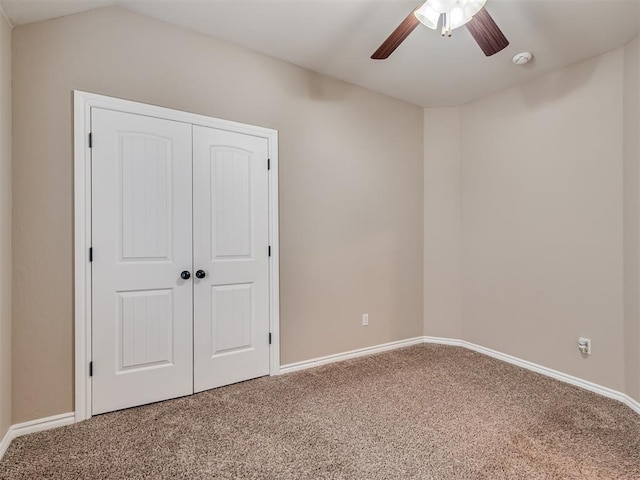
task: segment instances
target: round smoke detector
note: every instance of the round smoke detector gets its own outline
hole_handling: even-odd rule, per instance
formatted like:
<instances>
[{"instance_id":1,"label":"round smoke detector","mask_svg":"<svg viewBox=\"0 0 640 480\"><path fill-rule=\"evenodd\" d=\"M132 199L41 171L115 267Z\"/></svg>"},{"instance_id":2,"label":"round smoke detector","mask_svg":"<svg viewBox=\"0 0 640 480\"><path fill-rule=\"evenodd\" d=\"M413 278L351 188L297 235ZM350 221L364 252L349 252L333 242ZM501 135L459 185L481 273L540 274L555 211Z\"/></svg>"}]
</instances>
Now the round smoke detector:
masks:
<instances>
[{"instance_id":1,"label":"round smoke detector","mask_svg":"<svg viewBox=\"0 0 640 480\"><path fill-rule=\"evenodd\" d=\"M533 58L533 54L530 52L523 52L515 55L512 60L514 64L520 66L528 64Z\"/></svg>"}]
</instances>

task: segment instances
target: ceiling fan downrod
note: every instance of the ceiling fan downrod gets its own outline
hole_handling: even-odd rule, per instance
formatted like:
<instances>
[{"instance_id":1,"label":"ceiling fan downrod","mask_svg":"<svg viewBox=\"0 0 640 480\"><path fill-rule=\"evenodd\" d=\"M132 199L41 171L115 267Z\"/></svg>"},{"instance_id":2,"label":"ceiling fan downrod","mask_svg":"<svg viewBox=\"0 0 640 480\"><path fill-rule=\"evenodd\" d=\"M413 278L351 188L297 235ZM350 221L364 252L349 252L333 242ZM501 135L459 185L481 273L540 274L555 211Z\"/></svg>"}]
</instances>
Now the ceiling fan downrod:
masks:
<instances>
[{"instance_id":1,"label":"ceiling fan downrod","mask_svg":"<svg viewBox=\"0 0 640 480\"><path fill-rule=\"evenodd\" d=\"M451 23L450 14L446 13L443 13L442 16L443 20L442 31L442 36L444 37L446 36L451 37L452 35L452 30Z\"/></svg>"}]
</instances>

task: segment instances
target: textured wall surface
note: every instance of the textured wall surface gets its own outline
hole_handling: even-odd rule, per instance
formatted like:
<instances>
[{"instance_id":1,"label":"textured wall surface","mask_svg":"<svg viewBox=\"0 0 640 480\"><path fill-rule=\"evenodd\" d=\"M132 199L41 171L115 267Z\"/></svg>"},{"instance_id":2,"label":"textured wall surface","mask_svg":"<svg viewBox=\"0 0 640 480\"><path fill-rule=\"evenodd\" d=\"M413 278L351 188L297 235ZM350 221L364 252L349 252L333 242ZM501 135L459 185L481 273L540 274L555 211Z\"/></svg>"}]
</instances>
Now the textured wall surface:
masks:
<instances>
[{"instance_id":1,"label":"textured wall surface","mask_svg":"<svg viewBox=\"0 0 640 480\"><path fill-rule=\"evenodd\" d=\"M424 325L425 335L454 338L461 338L462 330L461 305L461 184L461 147L460 108L425 108L424 128L425 163L424 172Z\"/></svg>"},{"instance_id":2,"label":"textured wall surface","mask_svg":"<svg viewBox=\"0 0 640 480\"><path fill-rule=\"evenodd\" d=\"M12 145L12 136L11 127L12 123L11 72L11 26L0 11L0 440L11 424L11 384L12 368L11 364L12 298L12 254L11 249L12 205Z\"/></svg>"},{"instance_id":3,"label":"textured wall surface","mask_svg":"<svg viewBox=\"0 0 640 480\"><path fill-rule=\"evenodd\" d=\"M640 36L625 46L624 53L625 62L624 77L624 220L625 224L624 239L625 305L624 338L626 392L640 402L640 238Z\"/></svg>"},{"instance_id":4,"label":"textured wall surface","mask_svg":"<svg viewBox=\"0 0 640 480\"><path fill-rule=\"evenodd\" d=\"M624 352L623 261L623 50L618 50L560 71L462 107L462 297L463 339L574 375L620 391L625 391ZM586 359L581 356L575 345L579 336L590 337L593 343L593 354Z\"/></svg>"}]
</instances>

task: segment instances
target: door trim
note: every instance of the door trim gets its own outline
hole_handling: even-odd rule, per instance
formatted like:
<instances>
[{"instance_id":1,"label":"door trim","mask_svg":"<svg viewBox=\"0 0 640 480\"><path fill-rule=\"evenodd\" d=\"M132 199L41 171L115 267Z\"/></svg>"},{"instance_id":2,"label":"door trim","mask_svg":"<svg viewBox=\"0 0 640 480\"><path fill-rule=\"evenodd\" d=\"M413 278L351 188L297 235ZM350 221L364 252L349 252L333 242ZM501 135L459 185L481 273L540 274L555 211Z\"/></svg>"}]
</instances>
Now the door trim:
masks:
<instances>
[{"instance_id":1,"label":"door trim","mask_svg":"<svg viewBox=\"0 0 640 480\"><path fill-rule=\"evenodd\" d=\"M91 245L91 150L89 144L89 135L91 131L91 108L97 107L110 110L154 117L255 136L267 139L270 164L268 175L269 213L269 243L271 247L271 255L269 259L269 312L272 341L270 348L270 375L278 375L280 365L280 332L279 283L278 152L278 134L277 130L243 124L192 113L75 90L73 94L74 124L74 296L75 356L75 404L76 422L91 418L91 378L89 374L89 363L92 359L91 342L91 298L92 288L91 281L92 265L89 260L89 249Z\"/></svg>"}]
</instances>

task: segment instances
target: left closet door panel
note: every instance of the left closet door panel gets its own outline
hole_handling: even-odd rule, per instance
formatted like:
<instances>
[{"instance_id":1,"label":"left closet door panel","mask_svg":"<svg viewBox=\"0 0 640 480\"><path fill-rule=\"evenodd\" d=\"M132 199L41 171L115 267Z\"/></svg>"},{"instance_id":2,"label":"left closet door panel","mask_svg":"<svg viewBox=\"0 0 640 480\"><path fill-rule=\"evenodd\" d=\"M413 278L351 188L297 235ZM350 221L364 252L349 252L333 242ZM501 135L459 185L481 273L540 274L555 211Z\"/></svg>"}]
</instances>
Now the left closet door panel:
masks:
<instances>
[{"instance_id":1,"label":"left closet door panel","mask_svg":"<svg viewBox=\"0 0 640 480\"><path fill-rule=\"evenodd\" d=\"M92 356L93 360L92 413L97 414L177 397L193 393L193 276L187 279L180 277L183 270L192 275L192 125L145 116L92 108L92 245L93 249L92 296Z\"/></svg>"}]
</instances>

